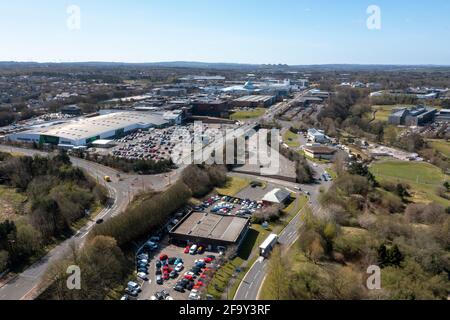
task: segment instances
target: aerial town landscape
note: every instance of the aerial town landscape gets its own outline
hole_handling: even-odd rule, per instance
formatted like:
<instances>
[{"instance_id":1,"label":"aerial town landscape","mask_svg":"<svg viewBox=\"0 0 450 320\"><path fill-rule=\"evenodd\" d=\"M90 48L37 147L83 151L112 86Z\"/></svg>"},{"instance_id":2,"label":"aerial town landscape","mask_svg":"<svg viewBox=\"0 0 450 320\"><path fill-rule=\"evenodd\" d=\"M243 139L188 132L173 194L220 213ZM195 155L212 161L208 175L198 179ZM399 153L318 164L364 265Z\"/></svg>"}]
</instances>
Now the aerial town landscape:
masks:
<instances>
[{"instance_id":1,"label":"aerial town landscape","mask_svg":"<svg viewBox=\"0 0 450 320\"><path fill-rule=\"evenodd\" d=\"M0 300L180 300L192 303L205 300L272 301L283 300L450 300L450 66L446 64L283 64L188 62L17 62L2 57L0 64Z\"/></svg>"}]
</instances>

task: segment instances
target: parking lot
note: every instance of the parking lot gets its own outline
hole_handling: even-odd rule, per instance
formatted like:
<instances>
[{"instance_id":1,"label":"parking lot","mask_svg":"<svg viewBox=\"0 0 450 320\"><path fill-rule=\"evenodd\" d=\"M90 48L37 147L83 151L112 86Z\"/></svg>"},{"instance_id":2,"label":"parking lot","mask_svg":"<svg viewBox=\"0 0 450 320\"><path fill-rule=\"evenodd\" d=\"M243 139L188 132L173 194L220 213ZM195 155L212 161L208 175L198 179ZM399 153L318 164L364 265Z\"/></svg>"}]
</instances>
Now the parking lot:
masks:
<instances>
[{"instance_id":1,"label":"parking lot","mask_svg":"<svg viewBox=\"0 0 450 320\"><path fill-rule=\"evenodd\" d=\"M169 243L169 238L167 234L178 222L185 215L192 211L206 212L224 216L235 216L248 218L263 207L263 203L247 199L242 199L234 197L214 195L206 198L203 202L192 208L188 206L175 215L167 224L161 228L162 239L157 236L151 237L140 249L136 255L136 262L137 280L133 281L139 285L137 289L128 287L126 299L153 300L165 299L170 300L194 300L199 299L213 273L217 269L216 262L221 253L208 251L210 248L206 245L196 243L197 247L203 246L203 250L194 254L189 253L193 243L188 246L179 246ZM224 252L225 248L216 247Z\"/></svg>"},{"instance_id":2,"label":"parking lot","mask_svg":"<svg viewBox=\"0 0 450 320\"><path fill-rule=\"evenodd\" d=\"M213 124L209 125L203 125L203 127L195 127L191 124L181 126L174 126L162 129L152 128L147 131L141 130L137 131L119 139L114 140L116 146L110 150L110 154L118 158L130 160L148 160L159 161L166 160L173 156L183 156L181 142L187 142L191 143L195 141L201 144L206 145L214 141L215 136L230 126Z\"/></svg>"},{"instance_id":3,"label":"parking lot","mask_svg":"<svg viewBox=\"0 0 450 320\"><path fill-rule=\"evenodd\" d=\"M184 253L185 247L176 246L163 241L160 246L162 248L155 251L149 262L148 281L143 282L142 287L142 291L139 296L139 300L152 300L156 293L164 290L175 300L188 300L191 292L190 290L185 290L185 292L179 292L174 289L178 281L184 278L186 272L189 272L191 268L195 265L195 261L199 259L205 259L211 255L218 256L217 253L205 252L201 254L197 254L193 255L188 253ZM166 255L170 258L179 258L183 260L184 269L179 272L177 277L166 280L163 281L163 285L156 282L156 271L157 269L156 264L162 255ZM204 279L200 278L203 271L200 275L196 275L193 284L197 284ZM198 291L205 289L206 283L204 283ZM209 268L213 267L213 262L206 265ZM172 270L174 265L169 266Z\"/></svg>"},{"instance_id":4,"label":"parking lot","mask_svg":"<svg viewBox=\"0 0 450 320\"><path fill-rule=\"evenodd\" d=\"M247 198L243 198L226 196L219 196L217 195L209 198L199 205L193 208L195 211L199 211L217 214L221 215L225 215L246 217L250 217L258 210L262 209L264 205L261 201L252 200Z\"/></svg>"}]
</instances>

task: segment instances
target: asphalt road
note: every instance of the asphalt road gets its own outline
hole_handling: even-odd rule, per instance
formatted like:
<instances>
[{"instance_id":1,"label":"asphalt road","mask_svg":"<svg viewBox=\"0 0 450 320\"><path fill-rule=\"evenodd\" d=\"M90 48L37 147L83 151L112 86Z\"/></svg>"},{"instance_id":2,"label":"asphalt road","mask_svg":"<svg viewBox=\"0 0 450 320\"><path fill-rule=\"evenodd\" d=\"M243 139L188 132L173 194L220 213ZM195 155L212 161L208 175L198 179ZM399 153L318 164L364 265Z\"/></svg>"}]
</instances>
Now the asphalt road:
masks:
<instances>
[{"instance_id":1,"label":"asphalt road","mask_svg":"<svg viewBox=\"0 0 450 320\"><path fill-rule=\"evenodd\" d=\"M124 211L134 195L146 189L161 190L167 187L170 181L176 181L179 171L172 173L170 177L166 175L147 176L123 175L118 176L119 172L111 168L103 166L99 164L76 158L71 158L73 165L82 168L95 179L107 187L112 202L97 215L96 220L101 219L106 220L119 214ZM46 271L51 263L64 257L69 251L73 242L78 246L83 245L87 235L97 223L94 221L90 221L70 239L64 241L49 252L40 260L15 277L0 288L0 300L11 300L32 299L36 297L38 288ZM34 150L18 148L7 146L0 146L0 151L26 155L31 156L39 154L45 156L47 153ZM111 184L104 182L104 176L110 176L112 180Z\"/></svg>"}]
</instances>

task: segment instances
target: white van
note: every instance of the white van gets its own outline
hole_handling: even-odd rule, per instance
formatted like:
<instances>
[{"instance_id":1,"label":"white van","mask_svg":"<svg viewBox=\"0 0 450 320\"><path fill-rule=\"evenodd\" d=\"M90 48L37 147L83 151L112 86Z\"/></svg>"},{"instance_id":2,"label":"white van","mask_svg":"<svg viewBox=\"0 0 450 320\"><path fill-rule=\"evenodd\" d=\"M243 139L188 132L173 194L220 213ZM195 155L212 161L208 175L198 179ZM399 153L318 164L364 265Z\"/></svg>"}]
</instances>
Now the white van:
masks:
<instances>
[{"instance_id":1,"label":"white van","mask_svg":"<svg viewBox=\"0 0 450 320\"><path fill-rule=\"evenodd\" d=\"M197 249L197 245L192 245L190 249L189 253L192 255L196 254Z\"/></svg>"}]
</instances>

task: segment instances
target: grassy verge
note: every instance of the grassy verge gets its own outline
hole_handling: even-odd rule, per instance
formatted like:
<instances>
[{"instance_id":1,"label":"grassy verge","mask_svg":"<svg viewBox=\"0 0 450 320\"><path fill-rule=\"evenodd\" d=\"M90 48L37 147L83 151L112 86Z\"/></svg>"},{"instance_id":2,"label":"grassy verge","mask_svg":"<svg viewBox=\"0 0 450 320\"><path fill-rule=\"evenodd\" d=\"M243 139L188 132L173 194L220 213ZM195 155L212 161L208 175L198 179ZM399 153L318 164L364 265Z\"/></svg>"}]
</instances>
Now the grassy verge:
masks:
<instances>
[{"instance_id":1,"label":"grassy verge","mask_svg":"<svg viewBox=\"0 0 450 320\"><path fill-rule=\"evenodd\" d=\"M238 177L229 177L225 186L226 187L220 188L216 188L216 192L221 195L231 196L235 196L238 193L245 188L250 185L251 180L249 179L242 178Z\"/></svg>"},{"instance_id":2,"label":"grassy verge","mask_svg":"<svg viewBox=\"0 0 450 320\"><path fill-rule=\"evenodd\" d=\"M104 207L98 202L96 202L94 206L91 209L91 215L78 220L71 225L73 226L71 226L74 231L77 231L84 227L89 221L93 221L103 209Z\"/></svg>"},{"instance_id":3,"label":"grassy verge","mask_svg":"<svg viewBox=\"0 0 450 320\"><path fill-rule=\"evenodd\" d=\"M449 176L444 174L439 168L427 163L423 162L389 161L381 161L374 164L370 167L370 171L374 174L379 181L384 181L394 183L402 182L408 184L411 188L413 200L417 202L436 202L444 206L450 206L450 201L440 197L436 194L436 189L449 179Z\"/></svg>"},{"instance_id":4,"label":"grassy verge","mask_svg":"<svg viewBox=\"0 0 450 320\"><path fill-rule=\"evenodd\" d=\"M439 152L443 155L448 158L450 158L450 143L449 141L441 140L433 140L431 139L426 141L430 143L430 144L433 149Z\"/></svg>"},{"instance_id":5,"label":"grassy verge","mask_svg":"<svg viewBox=\"0 0 450 320\"><path fill-rule=\"evenodd\" d=\"M247 110L244 110L238 111L231 115L230 118L232 120L243 120L261 117L262 116L266 113L267 109L263 108L256 108L256 109L245 111Z\"/></svg>"},{"instance_id":6,"label":"grassy verge","mask_svg":"<svg viewBox=\"0 0 450 320\"><path fill-rule=\"evenodd\" d=\"M299 139L298 135L294 133L289 130L287 130L283 136L283 140L288 146L292 148L296 148L300 147Z\"/></svg>"}]
</instances>

